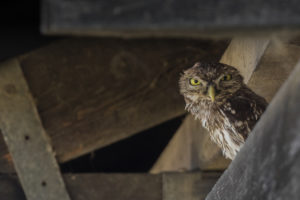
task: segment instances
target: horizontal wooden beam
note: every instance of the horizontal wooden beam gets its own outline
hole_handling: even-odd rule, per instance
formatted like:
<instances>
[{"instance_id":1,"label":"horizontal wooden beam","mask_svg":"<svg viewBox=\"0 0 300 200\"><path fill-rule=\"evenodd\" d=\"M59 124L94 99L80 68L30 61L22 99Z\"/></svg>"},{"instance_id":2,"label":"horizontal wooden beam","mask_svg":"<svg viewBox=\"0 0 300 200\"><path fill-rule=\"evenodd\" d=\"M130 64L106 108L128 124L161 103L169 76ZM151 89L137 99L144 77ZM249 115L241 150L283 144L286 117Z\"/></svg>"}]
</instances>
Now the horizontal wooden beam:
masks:
<instances>
[{"instance_id":1,"label":"horizontal wooden beam","mask_svg":"<svg viewBox=\"0 0 300 200\"><path fill-rule=\"evenodd\" d=\"M228 44L226 41L180 40L150 40L86 39L81 38L60 41L25 55L19 58L24 74L35 101L45 129L50 137L59 162L64 162L118 141L146 129L185 113L183 100L178 91L178 78L183 69L191 65L198 60L218 60ZM1 143L0 148L0 159L10 161L10 156Z\"/></svg>"},{"instance_id":2,"label":"horizontal wooden beam","mask_svg":"<svg viewBox=\"0 0 300 200\"><path fill-rule=\"evenodd\" d=\"M63 176L71 196L72 200L97 200L101 199L118 200L133 200L137 199L150 200L180 200L184 199L195 200L203 200L207 194L211 189L221 174L216 172L208 172L204 173L200 172L195 172L191 173L171 173L154 175L137 173L133 174L68 174ZM15 176L7 175L0 175L0 197L6 197L10 200L26 200Z\"/></svg>"},{"instance_id":3,"label":"horizontal wooden beam","mask_svg":"<svg viewBox=\"0 0 300 200\"><path fill-rule=\"evenodd\" d=\"M207 200L235 200L242 199L246 200L255 199L287 199L294 200L299 199L300 193L300 176L299 172L300 164L300 139L299 135L300 123L300 103L300 91L300 64L299 62L288 79L280 89L257 124L241 150L237 155L235 159L216 184L213 189L208 195Z\"/></svg>"},{"instance_id":4,"label":"horizontal wooden beam","mask_svg":"<svg viewBox=\"0 0 300 200\"><path fill-rule=\"evenodd\" d=\"M148 0L144 1L134 0L98 1L90 0L80 1L58 0L42 0L42 23L41 28L43 33L48 34L91 35L106 36L140 37L145 36L195 37L204 36L223 36L234 35L240 32L246 34L250 35L254 32L271 32L289 29L300 29L300 6L297 0L284 1L278 0L266 0L268 1L254 0L250 1L244 0L215 1L195 0L184 2L180 0L168 1L156 1Z\"/></svg>"}]
</instances>

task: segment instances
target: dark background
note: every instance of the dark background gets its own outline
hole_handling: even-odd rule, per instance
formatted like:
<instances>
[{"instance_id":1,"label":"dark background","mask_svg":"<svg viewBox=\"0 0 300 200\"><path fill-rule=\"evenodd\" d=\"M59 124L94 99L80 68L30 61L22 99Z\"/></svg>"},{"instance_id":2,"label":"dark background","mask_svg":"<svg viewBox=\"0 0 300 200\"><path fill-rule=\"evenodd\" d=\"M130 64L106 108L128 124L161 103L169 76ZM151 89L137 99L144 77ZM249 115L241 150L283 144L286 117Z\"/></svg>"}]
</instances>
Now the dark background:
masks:
<instances>
[{"instance_id":1,"label":"dark background","mask_svg":"<svg viewBox=\"0 0 300 200\"><path fill-rule=\"evenodd\" d=\"M150 169L181 123L184 117L182 116L143 132L89 154L61 165L62 172L146 172ZM32 0L30 1L11 1L0 4L0 59L2 61L25 53L48 44L56 40L63 39L63 37L45 36L40 34L39 28L40 14L39 12L40 4L39 0Z\"/></svg>"},{"instance_id":2,"label":"dark background","mask_svg":"<svg viewBox=\"0 0 300 200\"><path fill-rule=\"evenodd\" d=\"M42 46L56 39L59 39L59 37L50 37L42 36L39 31L39 22L40 18L39 9L40 5L38 0L30 0L28 1L11 1L1 2L0 5L0 60L4 60L11 57L19 55L34 49Z\"/></svg>"}]
</instances>

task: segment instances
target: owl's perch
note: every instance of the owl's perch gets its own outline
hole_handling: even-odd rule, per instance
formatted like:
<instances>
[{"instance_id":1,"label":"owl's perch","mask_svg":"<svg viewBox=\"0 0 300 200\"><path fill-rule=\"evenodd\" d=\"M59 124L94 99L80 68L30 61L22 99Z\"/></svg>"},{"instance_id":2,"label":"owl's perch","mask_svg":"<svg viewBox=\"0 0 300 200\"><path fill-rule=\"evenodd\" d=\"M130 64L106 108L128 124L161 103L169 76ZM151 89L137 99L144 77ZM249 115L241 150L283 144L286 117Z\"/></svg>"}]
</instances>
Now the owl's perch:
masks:
<instances>
[{"instance_id":1,"label":"owl's perch","mask_svg":"<svg viewBox=\"0 0 300 200\"><path fill-rule=\"evenodd\" d=\"M270 101L273 96L286 78L294 65L300 57L300 49L297 45L285 44L278 46L278 43L274 42L266 49L264 56L263 54L269 41L266 39L260 39L254 40L248 39L244 40L240 38L232 41L228 48L225 52L221 60L222 63L236 66L244 74L246 81L250 79L248 86L263 96L269 101ZM183 123L160 157L151 170L152 173L158 173L164 171L175 171L190 170L198 168L207 170L212 169L223 169L227 167L228 163L216 149L216 145L210 141L205 139L208 135L205 129L199 129L200 125L198 121L194 120L191 116L188 116ZM261 57L263 57L255 72L254 71ZM234 58L234 52L236 52L236 56ZM195 142L190 138L194 138ZM250 75L253 73L252 78Z\"/></svg>"}]
</instances>

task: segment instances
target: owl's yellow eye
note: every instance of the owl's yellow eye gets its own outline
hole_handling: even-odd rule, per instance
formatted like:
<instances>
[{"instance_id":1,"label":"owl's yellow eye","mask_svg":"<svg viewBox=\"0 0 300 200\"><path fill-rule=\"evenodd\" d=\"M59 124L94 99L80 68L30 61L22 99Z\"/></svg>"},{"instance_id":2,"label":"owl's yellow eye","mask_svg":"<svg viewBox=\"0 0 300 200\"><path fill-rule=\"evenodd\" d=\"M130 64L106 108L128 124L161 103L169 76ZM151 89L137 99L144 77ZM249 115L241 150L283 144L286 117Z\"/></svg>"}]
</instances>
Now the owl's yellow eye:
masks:
<instances>
[{"instance_id":1,"label":"owl's yellow eye","mask_svg":"<svg viewBox=\"0 0 300 200\"><path fill-rule=\"evenodd\" d=\"M229 73L228 75L223 76L221 80L224 81L228 81L232 79L232 77Z\"/></svg>"},{"instance_id":2,"label":"owl's yellow eye","mask_svg":"<svg viewBox=\"0 0 300 200\"><path fill-rule=\"evenodd\" d=\"M194 86L202 84L201 83L199 80L195 79L191 78L193 79L190 79L190 84Z\"/></svg>"}]
</instances>

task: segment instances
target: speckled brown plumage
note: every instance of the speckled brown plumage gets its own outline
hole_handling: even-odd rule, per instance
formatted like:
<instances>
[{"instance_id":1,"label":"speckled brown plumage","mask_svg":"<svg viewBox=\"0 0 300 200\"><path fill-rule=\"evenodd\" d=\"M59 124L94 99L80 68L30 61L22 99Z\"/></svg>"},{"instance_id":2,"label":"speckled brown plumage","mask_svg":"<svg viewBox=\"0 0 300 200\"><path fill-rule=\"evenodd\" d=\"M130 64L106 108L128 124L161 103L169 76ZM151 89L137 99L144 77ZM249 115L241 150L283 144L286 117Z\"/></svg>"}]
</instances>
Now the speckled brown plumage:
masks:
<instances>
[{"instance_id":1,"label":"speckled brown plumage","mask_svg":"<svg viewBox=\"0 0 300 200\"><path fill-rule=\"evenodd\" d=\"M180 88L180 92L184 97L186 104L186 109L194 115L196 119L201 120L202 124L208 131L213 141L217 143L227 158L233 159L244 143L247 137L260 117L263 113L267 105L266 100L256 94L243 83L243 78L238 71L238 70L231 66L219 63L196 63L193 67L185 71L181 77L179 82Z\"/></svg>"}]
</instances>

